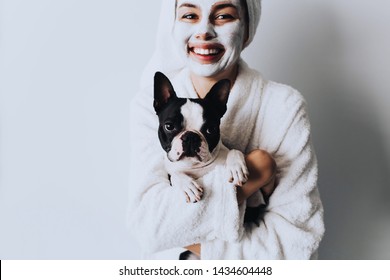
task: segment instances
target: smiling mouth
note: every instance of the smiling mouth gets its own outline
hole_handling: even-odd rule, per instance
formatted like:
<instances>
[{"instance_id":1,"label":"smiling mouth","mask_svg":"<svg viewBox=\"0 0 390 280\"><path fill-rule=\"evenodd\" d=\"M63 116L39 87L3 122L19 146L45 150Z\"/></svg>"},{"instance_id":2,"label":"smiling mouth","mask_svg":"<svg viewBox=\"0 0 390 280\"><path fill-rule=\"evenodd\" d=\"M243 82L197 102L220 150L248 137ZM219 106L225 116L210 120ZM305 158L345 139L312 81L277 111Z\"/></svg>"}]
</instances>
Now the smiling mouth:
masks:
<instances>
[{"instance_id":1,"label":"smiling mouth","mask_svg":"<svg viewBox=\"0 0 390 280\"><path fill-rule=\"evenodd\" d=\"M220 53L222 51L219 49L208 49L196 48L192 48L192 50L195 54L200 55L216 55Z\"/></svg>"},{"instance_id":2,"label":"smiling mouth","mask_svg":"<svg viewBox=\"0 0 390 280\"><path fill-rule=\"evenodd\" d=\"M225 51L223 48L217 46L203 47L192 46L188 47L188 53L194 57L202 63L211 63L217 61L221 58Z\"/></svg>"}]
</instances>

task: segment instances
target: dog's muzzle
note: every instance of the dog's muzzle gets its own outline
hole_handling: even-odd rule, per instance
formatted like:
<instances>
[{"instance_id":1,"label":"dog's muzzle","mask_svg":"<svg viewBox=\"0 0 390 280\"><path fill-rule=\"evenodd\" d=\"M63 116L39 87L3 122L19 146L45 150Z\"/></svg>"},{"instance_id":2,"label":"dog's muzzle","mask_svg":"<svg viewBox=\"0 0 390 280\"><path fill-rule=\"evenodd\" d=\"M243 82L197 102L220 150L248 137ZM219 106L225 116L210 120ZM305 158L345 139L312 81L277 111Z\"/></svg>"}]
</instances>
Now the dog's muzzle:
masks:
<instances>
[{"instance_id":1,"label":"dog's muzzle","mask_svg":"<svg viewBox=\"0 0 390 280\"><path fill-rule=\"evenodd\" d=\"M183 156L190 157L196 157L200 151L202 139L201 138L197 133L190 131L188 131L181 136L183 151Z\"/></svg>"},{"instance_id":2,"label":"dog's muzzle","mask_svg":"<svg viewBox=\"0 0 390 280\"><path fill-rule=\"evenodd\" d=\"M180 134L176 136L172 142L172 148L168 153L168 157L170 161L178 161L184 158L192 158L197 161L206 161L211 157L208 147L207 141L200 132L194 131L185 131Z\"/></svg>"}]
</instances>

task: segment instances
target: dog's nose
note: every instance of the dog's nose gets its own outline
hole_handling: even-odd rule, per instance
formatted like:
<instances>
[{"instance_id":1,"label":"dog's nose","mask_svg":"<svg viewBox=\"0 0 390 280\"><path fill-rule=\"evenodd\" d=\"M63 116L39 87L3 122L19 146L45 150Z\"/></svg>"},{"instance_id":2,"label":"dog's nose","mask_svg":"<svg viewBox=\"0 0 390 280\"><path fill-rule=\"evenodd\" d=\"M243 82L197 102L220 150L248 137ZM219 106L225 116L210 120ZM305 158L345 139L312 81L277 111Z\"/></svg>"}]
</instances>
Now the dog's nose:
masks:
<instances>
[{"instance_id":1,"label":"dog's nose","mask_svg":"<svg viewBox=\"0 0 390 280\"><path fill-rule=\"evenodd\" d=\"M200 150L201 144L201 137L197 134L193 132L189 131L189 132L184 133L181 137L184 155L188 157L195 157Z\"/></svg>"}]
</instances>

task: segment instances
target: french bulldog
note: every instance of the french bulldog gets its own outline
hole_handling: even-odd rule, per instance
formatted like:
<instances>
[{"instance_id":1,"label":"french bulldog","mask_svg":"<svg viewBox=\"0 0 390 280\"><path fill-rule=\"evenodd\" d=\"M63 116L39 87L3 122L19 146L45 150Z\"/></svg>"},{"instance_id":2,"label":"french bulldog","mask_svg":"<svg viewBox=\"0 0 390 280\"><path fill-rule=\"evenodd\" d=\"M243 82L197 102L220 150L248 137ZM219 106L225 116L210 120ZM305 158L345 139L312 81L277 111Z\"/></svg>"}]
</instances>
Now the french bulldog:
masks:
<instances>
[{"instance_id":1,"label":"french bulldog","mask_svg":"<svg viewBox=\"0 0 390 280\"><path fill-rule=\"evenodd\" d=\"M231 83L227 79L218 81L210 90L204 98L184 98L178 97L169 79L160 72L156 72L154 79L154 108L159 120L158 137L162 147L166 153L165 162L166 169L170 177L171 186L183 189L187 203L195 203L201 200L205 189L198 184L196 179L201 177L211 171L218 165L222 165L227 171L226 181L240 187L247 181L249 174L243 153L235 149L230 150L221 143L220 126L221 119L227 110L227 104Z\"/></svg>"}]
</instances>

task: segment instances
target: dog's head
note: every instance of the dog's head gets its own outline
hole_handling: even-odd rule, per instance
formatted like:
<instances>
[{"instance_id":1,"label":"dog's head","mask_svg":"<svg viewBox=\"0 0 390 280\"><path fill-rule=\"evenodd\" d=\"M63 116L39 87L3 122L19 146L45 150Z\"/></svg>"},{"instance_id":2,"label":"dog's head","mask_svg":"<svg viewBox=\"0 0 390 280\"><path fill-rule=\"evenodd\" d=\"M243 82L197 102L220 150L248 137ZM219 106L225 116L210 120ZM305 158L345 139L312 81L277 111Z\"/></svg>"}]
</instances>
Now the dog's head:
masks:
<instances>
[{"instance_id":1,"label":"dog's head","mask_svg":"<svg viewBox=\"0 0 390 280\"><path fill-rule=\"evenodd\" d=\"M159 118L159 123L158 136L163 149L167 152L168 159L172 162L185 160L194 164L200 162L206 162L212 158L213 152L216 148L220 140L220 121L227 109L227 102L230 90L230 80L222 80L218 82L213 86L204 99L200 99L178 98L170 81L164 74L157 72L154 78L154 108Z\"/></svg>"}]
</instances>

